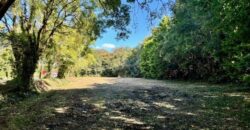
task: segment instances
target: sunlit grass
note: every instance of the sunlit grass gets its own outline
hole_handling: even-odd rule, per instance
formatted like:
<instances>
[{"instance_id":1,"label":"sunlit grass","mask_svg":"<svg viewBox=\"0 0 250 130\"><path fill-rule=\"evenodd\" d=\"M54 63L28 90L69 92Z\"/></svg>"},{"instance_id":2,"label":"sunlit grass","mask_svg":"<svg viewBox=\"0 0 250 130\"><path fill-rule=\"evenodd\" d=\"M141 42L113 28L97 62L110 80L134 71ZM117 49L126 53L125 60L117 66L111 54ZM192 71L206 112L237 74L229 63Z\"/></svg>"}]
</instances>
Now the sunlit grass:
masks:
<instances>
[{"instance_id":1,"label":"sunlit grass","mask_svg":"<svg viewBox=\"0 0 250 130\"><path fill-rule=\"evenodd\" d=\"M132 83L128 84L119 84L119 82L113 82L113 84L107 84L103 83L97 84L92 88L73 89L61 90L61 89L44 92L38 95L35 95L18 103L7 105L0 109L2 114L6 115L6 121L9 129L18 129L47 128L48 124L43 127L40 122L47 123L56 121L60 126L60 122L66 120L70 120L70 122L90 122L95 121L95 125L110 128L121 128L125 127L134 128L146 128L150 129L155 128L163 129L169 126L175 126L179 128L185 128L193 126L198 129L201 128L214 128L218 127L223 128L229 128L229 126L235 128L245 128L250 119L249 116L250 111L249 94L233 87L220 85L209 85L208 83L206 88L203 83L200 87L198 82L194 84L187 82L187 87L185 87L184 82L168 82L160 87L144 87L141 82L141 86L137 86L131 87ZM50 83L53 82L58 85L57 81L49 81ZM136 81L144 82L144 80L137 80ZM234 122L237 124L229 124ZM221 122L221 125L216 124ZM150 82L156 82L150 80Z\"/></svg>"}]
</instances>

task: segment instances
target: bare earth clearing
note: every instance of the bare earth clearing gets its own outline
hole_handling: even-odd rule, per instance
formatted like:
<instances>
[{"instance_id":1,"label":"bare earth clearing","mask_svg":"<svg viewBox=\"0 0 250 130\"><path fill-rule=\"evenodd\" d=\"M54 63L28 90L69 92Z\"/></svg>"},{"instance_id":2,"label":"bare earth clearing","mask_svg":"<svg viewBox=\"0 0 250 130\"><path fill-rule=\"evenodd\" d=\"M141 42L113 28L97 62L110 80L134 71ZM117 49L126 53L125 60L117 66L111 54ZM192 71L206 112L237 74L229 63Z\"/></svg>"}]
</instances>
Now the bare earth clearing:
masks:
<instances>
[{"instance_id":1,"label":"bare earth clearing","mask_svg":"<svg viewBox=\"0 0 250 130\"><path fill-rule=\"evenodd\" d=\"M249 92L243 92L239 89L225 86L221 86L198 83L178 82L151 80L132 78L108 78L87 77L83 78L77 78L67 79L71 82L66 85L48 88L49 91L16 104L1 109L0 118L0 128L5 129L54 129L59 130L66 129L70 129L74 130L79 129L154 129L167 129L171 130L176 129L249 129L250 97Z\"/></svg>"}]
</instances>

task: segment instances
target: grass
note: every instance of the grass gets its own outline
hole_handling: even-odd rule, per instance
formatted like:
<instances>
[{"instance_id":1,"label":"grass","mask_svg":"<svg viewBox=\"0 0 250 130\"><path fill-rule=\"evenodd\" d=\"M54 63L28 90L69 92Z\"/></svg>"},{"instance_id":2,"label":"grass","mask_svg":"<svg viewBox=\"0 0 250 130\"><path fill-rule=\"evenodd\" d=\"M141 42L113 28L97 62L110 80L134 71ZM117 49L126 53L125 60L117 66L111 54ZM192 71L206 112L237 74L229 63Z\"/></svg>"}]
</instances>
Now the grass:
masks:
<instances>
[{"instance_id":1,"label":"grass","mask_svg":"<svg viewBox=\"0 0 250 130\"><path fill-rule=\"evenodd\" d=\"M95 78L92 79L95 87L90 88L59 90L52 90L36 95L14 104L7 104L0 109L0 128L13 130L18 129L62 129L66 128L73 129L111 129L115 128L120 129L205 129L249 129L250 125L250 97L249 88L229 85L217 85L204 83L178 82L167 81L163 84L153 80L131 80L136 82L132 82L125 79L120 82L119 79L114 79L118 82L108 83L98 83ZM69 80L59 81L61 80L46 80L47 84L63 88L68 86ZM87 81L82 80L79 84L83 84ZM137 81L145 84L135 84ZM152 87L144 87L151 84L152 82Z\"/></svg>"},{"instance_id":2,"label":"grass","mask_svg":"<svg viewBox=\"0 0 250 130\"><path fill-rule=\"evenodd\" d=\"M49 106L60 105L61 102L63 102L64 98L59 96L60 95L54 95L54 93L43 93L45 94L36 95L29 98L16 104L8 106L8 108L12 108L10 110L12 114L7 116L8 117L6 120L8 128L9 129L13 130L24 129L33 129L33 128L35 125L36 121L49 116L53 113L54 108ZM51 102L51 100L55 100L58 102ZM5 112L9 112L8 110Z\"/></svg>"},{"instance_id":3,"label":"grass","mask_svg":"<svg viewBox=\"0 0 250 130\"><path fill-rule=\"evenodd\" d=\"M52 79L45 79L42 81L48 82L46 83L50 85L48 86L55 87L62 87L66 85L66 84L70 82L69 80L65 79L60 79L54 78Z\"/></svg>"}]
</instances>

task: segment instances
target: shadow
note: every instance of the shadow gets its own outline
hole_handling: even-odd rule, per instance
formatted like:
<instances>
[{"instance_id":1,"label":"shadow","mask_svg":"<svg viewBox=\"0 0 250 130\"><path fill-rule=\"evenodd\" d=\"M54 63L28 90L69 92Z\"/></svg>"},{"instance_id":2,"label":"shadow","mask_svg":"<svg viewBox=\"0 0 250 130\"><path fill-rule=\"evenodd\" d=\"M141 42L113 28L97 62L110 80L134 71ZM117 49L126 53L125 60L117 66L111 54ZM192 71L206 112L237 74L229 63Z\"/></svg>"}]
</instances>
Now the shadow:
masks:
<instances>
[{"instance_id":1,"label":"shadow","mask_svg":"<svg viewBox=\"0 0 250 130\"><path fill-rule=\"evenodd\" d=\"M58 90L49 91L39 95L40 98L35 97L33 102L25 106L26 108L19 113L23 114L25 119L27 114L36 115L29 118L29 124L22 129L51 129L55 130L66 129L164 129L168 130L179 129L244 129L249 128L249 124L241 120L236 116L231 114L232 111L237 109L229 108L233 110L224 109L225 106L217 105L224 102L220 100L227 101L227 97L219 97L219 99L211 97L204 97L204 93L197 94L197 93L192 94L177 90L164 87L154 86L150 88L142 86L135 86L129 87L115 82L111 84L104 83L100 84L94 84L92 88L80 89ZM249 103L245 108L250 108ZM239 115L242 111L237 111Z\"/></svg>"},{"instance_id":2,"label":"shadow","mask_svg":"<svg viewBox=\"0 0 250 130\"><path fill-rule=\"evenodd\" d=\"M8 81L0 83L0 93L6 93L11 92L17 90L17 86L15 85L15 81L11 80L9 81Z\"/></svg>"}]
</instances>

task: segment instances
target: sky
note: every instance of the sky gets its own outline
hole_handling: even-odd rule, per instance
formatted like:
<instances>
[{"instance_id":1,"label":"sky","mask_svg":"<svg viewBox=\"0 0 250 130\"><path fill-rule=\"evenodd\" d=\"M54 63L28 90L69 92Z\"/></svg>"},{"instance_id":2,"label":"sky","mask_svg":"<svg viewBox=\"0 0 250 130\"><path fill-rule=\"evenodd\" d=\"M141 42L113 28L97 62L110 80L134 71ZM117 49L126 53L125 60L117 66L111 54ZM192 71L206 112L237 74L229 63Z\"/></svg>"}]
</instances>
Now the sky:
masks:
<instances>
[{"instance_id":1,"label":"sky","mask_svg":"<svg viewBox=\"0 0 250 130\"><path fill-rule=\"evenodd\" d=\"M127 47L132 48L136 47L143 42L143 40L151 34L151 29L159 24L159 19L154 20L152 24L148 21L147 12L143 11L136 6L135 5L131 13L131 19L130 24L128 27L131 32L128 39L122 40L118 40L116 39L116 35L117 33L111 28L106 30L106 32L102 34L103 35L99 38L98 38L96 42L92 47L96 49L104 49L110 51L111 51L116 48L123 47ZM153 9L154 7L158 5L155 2L152 6Z\"/></svg>"}]
</instances>

